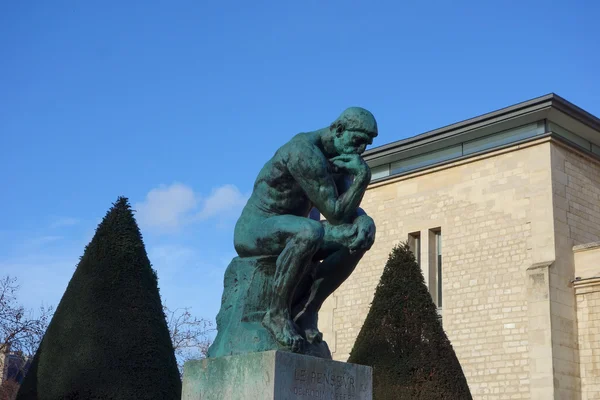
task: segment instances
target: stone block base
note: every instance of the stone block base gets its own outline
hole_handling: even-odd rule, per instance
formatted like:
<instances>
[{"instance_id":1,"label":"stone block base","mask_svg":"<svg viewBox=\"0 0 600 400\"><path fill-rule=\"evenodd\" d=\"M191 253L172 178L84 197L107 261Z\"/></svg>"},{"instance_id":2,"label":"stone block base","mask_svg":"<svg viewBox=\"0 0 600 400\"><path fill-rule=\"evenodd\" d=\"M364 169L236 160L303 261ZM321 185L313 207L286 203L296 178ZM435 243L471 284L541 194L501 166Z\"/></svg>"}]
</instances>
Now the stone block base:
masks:
<instances>
[{"instance_id":1,"label":"stone block base","mask_svg":"<svg viewBox=\"0 0 600 400\"><path fill-rule=\"evenodd\" d=\"M190 361L185 364L184 371L182 400L243 400L247 399L266 400L314 399L333 400L372 400L372 369L369 367L281 351L267 351L263 352Z\"/></svg>"}]
</instances>

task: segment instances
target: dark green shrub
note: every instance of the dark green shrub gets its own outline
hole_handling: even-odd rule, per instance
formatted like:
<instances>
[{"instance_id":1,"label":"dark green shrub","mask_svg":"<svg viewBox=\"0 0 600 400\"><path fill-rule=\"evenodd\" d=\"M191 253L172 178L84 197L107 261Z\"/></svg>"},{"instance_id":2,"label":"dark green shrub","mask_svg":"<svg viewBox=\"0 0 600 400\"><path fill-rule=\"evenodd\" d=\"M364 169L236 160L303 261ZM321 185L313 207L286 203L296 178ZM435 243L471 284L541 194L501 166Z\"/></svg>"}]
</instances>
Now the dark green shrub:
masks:
<instances>
[{"instance_id":1,"label":"dark green shrub","mask_svg":"<svg viewBox=\"0 0 600 400\"><path fill-rule=\"evenodd\" d=\"M376 290L370 311L358 336L348 362L365 365L373 367L374 400L468 400L472 399L464 374L452 347L443 329L434 304L426 286L421 270L407 244L403 242L392 250Z\"/></svg>"},{"instance_id":2,"label":"dark green shrub","mask_svg":"<svg viewBox=\"0 0 600 400\"><path fill-rule=\"evenodd\" d=\"M17 399L21 400L36 399L46 400L69 399L181 399L181 385L173 348L161 304L156 275L151 267L140 232L126 198L120 197L97 228L95 235L86 248L61 300L21 387Z\"/></svg>"}]
</instances>

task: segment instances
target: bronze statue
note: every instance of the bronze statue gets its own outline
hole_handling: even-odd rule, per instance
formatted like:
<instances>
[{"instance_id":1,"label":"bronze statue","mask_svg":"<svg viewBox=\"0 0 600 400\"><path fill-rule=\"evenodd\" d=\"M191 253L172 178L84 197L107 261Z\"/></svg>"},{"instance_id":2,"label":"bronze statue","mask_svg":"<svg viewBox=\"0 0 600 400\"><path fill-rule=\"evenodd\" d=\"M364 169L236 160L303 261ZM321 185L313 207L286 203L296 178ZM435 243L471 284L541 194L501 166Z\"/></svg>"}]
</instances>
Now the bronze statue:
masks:
<instances>
[{"instance_id":1,"label":"bronze statue","mask_svg":"<svg viewBox=\"0 0 600 400\"><path fill-rule=\"evenodd\" d=\"M330 358L330 353L317 326L317 315L325 299L348 278L366 251L370 249L375 239L375 226L373 221L359 206L371 177L370 169L360 156L377 135L377 124L372 114L365 109L354 107L346 110L329 127L310 132L298 134L277 150L274 156L264 165L255 182L253 191L235 227L234 244L239 257L234 258L226 273L223 301L217 320L218 335L209 351L209 357L276 349L286 349L296 352ZM319 221L319 213L325 217L326 221Z\"/></svg>"}]
</instances>

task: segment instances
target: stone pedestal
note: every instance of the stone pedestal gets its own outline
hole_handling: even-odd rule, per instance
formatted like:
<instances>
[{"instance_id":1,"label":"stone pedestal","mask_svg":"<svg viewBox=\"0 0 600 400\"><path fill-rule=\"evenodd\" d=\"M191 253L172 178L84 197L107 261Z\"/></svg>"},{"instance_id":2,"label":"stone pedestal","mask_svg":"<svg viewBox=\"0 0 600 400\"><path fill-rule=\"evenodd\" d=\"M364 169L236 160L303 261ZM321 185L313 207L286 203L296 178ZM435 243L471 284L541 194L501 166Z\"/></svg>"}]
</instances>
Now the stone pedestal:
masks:
<instances>
[{"instance_id":1,"label":"stone pedestal","mask_svg":"<svg viewBox=\"0 0 600 400\"><path fill-rule=\"evenodd\" d=\"M372 400L372 371L370 367L329 360L282 351L266 351L261 352L192 361L186 362L184 370L182 400L243 400L247 399L260 400L321 399L326 400Z\"/></svg>"}]
</instances>

